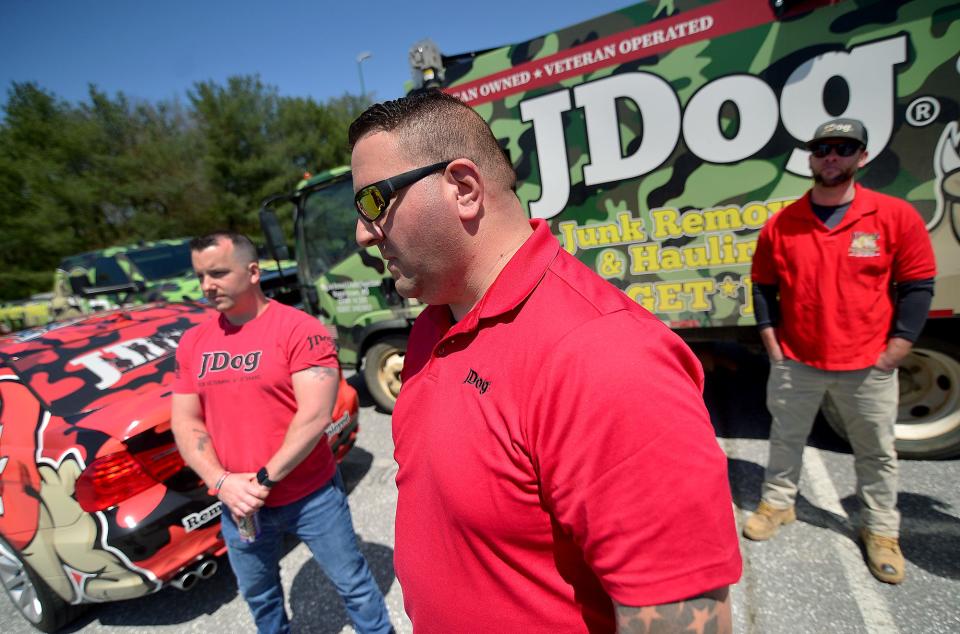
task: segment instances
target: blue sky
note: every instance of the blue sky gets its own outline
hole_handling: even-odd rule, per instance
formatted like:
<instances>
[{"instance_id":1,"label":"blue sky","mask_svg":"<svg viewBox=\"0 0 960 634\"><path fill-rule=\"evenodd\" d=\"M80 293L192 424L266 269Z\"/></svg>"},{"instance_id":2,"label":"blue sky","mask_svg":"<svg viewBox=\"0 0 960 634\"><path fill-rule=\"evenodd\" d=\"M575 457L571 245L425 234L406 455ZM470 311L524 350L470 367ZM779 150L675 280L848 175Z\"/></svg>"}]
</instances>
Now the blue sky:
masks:
<instances>
[{"instance_id":1,"label":"blue sky","mask_svg":"<svg viewBox=\"0 0 960 634\"><path fill-rule=\"evenodd\" d=\"M74 102L87 100L87 87L91 82L111 95L121 91L131 98L152 101L183 99L196 81L211 80L223 84L230 75L259 74L264 83L277 87L281 95L312 97L319 100L361 91L357 56L366 51L372 56L361 63L365 88L378 100L400 97L409 74L406 56L412 43L429 36L446 55L523 41L631 4L631 0L556 0L549 2L498 0L467 2L431 0L386 1L252 0L0 0L0 83L4 103L12 81L32 81L61 98Z\"/></svg>"}]
</instances>

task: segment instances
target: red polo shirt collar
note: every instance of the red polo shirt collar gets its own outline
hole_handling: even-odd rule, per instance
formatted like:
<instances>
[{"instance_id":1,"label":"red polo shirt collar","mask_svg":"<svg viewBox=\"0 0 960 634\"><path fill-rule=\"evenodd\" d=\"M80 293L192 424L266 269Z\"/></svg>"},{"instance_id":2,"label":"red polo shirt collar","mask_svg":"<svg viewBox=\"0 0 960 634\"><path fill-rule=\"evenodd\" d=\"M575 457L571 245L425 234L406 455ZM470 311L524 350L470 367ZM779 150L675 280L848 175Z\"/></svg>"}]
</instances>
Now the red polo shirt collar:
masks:
<instances>
[{"instance_id":1,"label":"red polo shirt collar","mask_svg":"<svg viewBox=\"0 0 960 634\"><path fill-rule=\"evenodd\" d=\"M855 182L855 194L851 205L839 223L834 228L828 228L814 213L812 207L812 189L808 191L798 202L799 204L787 208L783 212L797 221L813 225L816 229L828 233L836 233L841 232L864 216L878 212L878 204L871 191L863 188Z\"/></svg>"},{"instance_id":2,"label":"red polo shirt collar","mask_svg":"<svg viewBox=\"0 0 960 634\"><path fill-rule=\"evenodd\" d=\"M532 293L559 252L560 244L551 233L548 225L543 219L533 219L530 223L534 231L501 271L496 279L480 300L461 321L453 326L448 335L475 330L480 320L496 317L515 309ZM449 309L445 304L441 306L428 306L424 313L439 331L450 329L451 319Z\"/></svg>"}]
</instances>

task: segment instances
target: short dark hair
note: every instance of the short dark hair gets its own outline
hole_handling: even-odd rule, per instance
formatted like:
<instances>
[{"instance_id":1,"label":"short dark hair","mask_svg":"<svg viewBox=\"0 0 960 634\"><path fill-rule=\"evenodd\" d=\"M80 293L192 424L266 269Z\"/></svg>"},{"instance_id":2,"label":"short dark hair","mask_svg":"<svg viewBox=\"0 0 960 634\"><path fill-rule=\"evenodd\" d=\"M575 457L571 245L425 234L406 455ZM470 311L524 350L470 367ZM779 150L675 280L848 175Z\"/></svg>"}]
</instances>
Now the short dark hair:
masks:
<instances>
[{"instance_id":1,"label":"short dark hair","mask_svg":"<svg viewBox=\"0 0 960 634\"><path fill-rule=\"evenodd\" d=\"M229 240L234 246L235 252L239 257L247 262L257 262L259 258L256 247L250 239L245 235L241 233L228 230L218 230L199 237L194 238L190 241L189 246L191 251L198 252L210 247L214 246L222 240Z\"/></svg>"},{"instance_id":2,"label":"short dark hair","mask_svg":"<svg viewBox=\"0 0 960 634\"><path fill-rule=\"evenodd\" d=\"M432 163L465 157L477 164L487 177L496 180L509 190L515 188L516 176L509 159L487 124L478 113L458 98L438 90L432 89L395 100L374 104L355 119L350 126L348 136L351 150L366 135L378 132L390 132L396 134L400 145L414 157L426 163Z\"/></svg>"}]
</instances>

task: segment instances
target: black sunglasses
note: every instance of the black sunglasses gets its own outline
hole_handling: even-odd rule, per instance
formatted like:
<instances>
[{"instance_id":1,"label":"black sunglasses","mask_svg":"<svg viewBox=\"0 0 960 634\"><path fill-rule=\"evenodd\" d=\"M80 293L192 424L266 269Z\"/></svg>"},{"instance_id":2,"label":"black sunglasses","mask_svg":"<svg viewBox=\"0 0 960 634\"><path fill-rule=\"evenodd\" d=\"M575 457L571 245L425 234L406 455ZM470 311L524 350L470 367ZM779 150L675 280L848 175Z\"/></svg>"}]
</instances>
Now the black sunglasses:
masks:
<instances>
[{"instance_id":1,"label":"black sunglasses","mask_svg":"<svg viewBox=\"0 0 960 634\"><path fill-rule=\"evenodd\" d=\"M846 141L844 142L836 143L822 142L811 145L808 149L812 152L813 156L819 158L823 158L829 155L831 151L835 151L841 157L850 157L862 148L862 144L855 141Z\"/></svg>"},{"instance_id":2,"label":"black sunglasses","mask_svg":"<svg viewBox=\"0 0 960 634\"><path fill-rule=\"evenodd\" d=\"M453 161L447 160L427 166L415 169L401 174L372 184L362 188L355 195L355 206L359 214L368 221L375 221L386 209L391 198L401 189L411 185L427 176L446 168Z\"/></svg>"}]
</instances>

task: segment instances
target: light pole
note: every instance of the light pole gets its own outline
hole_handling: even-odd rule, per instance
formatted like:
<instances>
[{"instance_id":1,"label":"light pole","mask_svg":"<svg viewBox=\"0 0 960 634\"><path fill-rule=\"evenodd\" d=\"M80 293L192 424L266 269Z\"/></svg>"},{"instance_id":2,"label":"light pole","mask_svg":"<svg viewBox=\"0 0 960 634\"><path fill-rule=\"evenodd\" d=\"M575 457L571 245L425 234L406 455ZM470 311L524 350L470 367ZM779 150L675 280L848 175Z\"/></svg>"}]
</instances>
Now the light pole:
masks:
<instances>
[{"instance_id":1,"label":"light pole","mask_svg":"<svg viewBox=\"0 0 960 634\"><path fill-rule=\"evenodd\" d=\"M366 94L363 74L362 67L362 62L367 59L373 55L368 51L365 51L358 54L356 59L357 61L359 78L360 82L361 92L360 98L366 101Z\"/></svg>"}]
</instances>

